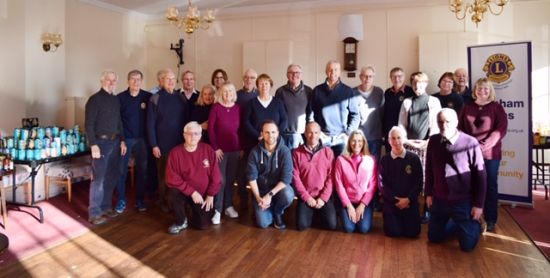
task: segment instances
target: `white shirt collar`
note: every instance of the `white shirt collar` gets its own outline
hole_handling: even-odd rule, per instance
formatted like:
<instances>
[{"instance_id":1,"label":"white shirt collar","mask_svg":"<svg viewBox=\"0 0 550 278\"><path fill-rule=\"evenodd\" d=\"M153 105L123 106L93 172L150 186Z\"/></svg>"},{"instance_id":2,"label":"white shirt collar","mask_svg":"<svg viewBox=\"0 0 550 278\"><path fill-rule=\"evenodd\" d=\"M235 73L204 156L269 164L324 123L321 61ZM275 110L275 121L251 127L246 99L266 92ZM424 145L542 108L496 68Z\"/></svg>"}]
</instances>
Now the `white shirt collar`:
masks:
<instances>
[{"instance_id":1,"label":"white shirt collar","mask_svg":"<svg viewBox=\"0 0 550 278\"><path fill-rule=\"evenodd\" d=\"M459 135L459 131L457 129L455 133L455 134L449 138L448 139L446 138L442 135L442 141L443 139L448 141L449 141L449 142L452 146L458 139Z\"/></svg>"},{"instance_id":2,"label":"white shirt collar","mask_svg":"<svg viewBox=\"0 0 550 278\"><path fill-rule=\"evenodd\" d=\"M395 154L393 151L393 149L390 153L390 154L393 160L394 159L395 159L399 157L400 158L405 158L406 154L406 150L405 150L399 155Z\"/></svg>"}]
</instances>

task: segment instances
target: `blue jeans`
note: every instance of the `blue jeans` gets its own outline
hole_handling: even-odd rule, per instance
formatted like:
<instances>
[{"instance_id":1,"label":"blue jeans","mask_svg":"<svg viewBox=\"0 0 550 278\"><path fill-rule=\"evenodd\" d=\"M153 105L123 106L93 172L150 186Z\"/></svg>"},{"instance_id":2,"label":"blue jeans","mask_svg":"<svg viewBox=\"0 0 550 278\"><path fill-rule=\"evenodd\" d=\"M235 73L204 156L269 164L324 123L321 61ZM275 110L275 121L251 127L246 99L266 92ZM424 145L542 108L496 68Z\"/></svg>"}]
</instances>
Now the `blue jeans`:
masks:
<instances>
[{"instance_id":1,"label":"blue jeans","mask_svg":"<svg viewBox=\"0 0 550 278\"><path fill-rule=\"evenodd\" d=\"M127 170L129 161L131 156L134 155L134 160L136 188L136 201L144 203L145 183L147 180L147 166L148 160L146 144L144 138L126 138L125 143L128 150L121 160L121 174L119 182L117 186L118 198L119 201L126 201L126 182L128 170Z\"/></svg>"},{"instance_id":2,"label":"blue jeans","mask_svg":"<svg viewBox=\"0 0 550 278\"><path fill-rule=\"evenodd\" d=\"M98 217L105 211L112 209L112 195L118 181L120 172L120 140L98 139L96 144L100 147L101 157L98 159L92 159L92 172L93 177L90 184L89 203L89 217Z\"/></svg>"},{"instance_id":3,"label":"blue jeans","mask_svg":"<svg viewBox=\"0 0 550 278\"><path fill-rule=\"evenodd\" d=\"M360 233L365 234L369 232L372 226L373 212L373 204L372 202L367 206L366 206L363 214L363 218L359 222L355 223L352 222L349 217L348 212L346 207L342 207L341 214L343 227L345 232L350 233L357 231ZM354 207L357 208L358 204L353 204Z\"/></svg>"},{"instance_id":4,"label":"blue jeans","mask_svg":"<svg viewBox=\"0 0 550 278\"><path fill-rule=\"evenodd\" d=\"M214 206L217 211L221 213L224 209L233 206L233 184L237 177L237 172L239 165L239 150L234 152L225 152L222 160L219 164L222 180L221 188L215 197Z\"/></svg>"},{"instance_id":5,"label":"blue jeans","mask_svg":"<svg viewBox=\"0 0 550 278\"><path fill-rule=\"evenodd\" d=\"M375 157L376 161L379 161L380 159L381 153L382 139L375 139L373 140L367 140L369 151L371 154L372 155Z\"/></svg>"},{"instance_id":6,"label":"blue jeans","mask_svg":"<svg viewBox=\"0 0 550 278\"><path fill-rule=\"evenodd\" d=\"M428 227L428 237L431 242L438 243L442 242L448 238L450 230L448 224L450 220L456 224L456 231L459 241L460 248L464 251L472 251L476 246L480 236L481 228L479 221L473 219L471 215L472 206L471 202L463 202L456 204L449 204L443 201L437 200L434 197L431 209L431 215Z\"/></svg>"},{"instance_id":7,"label":"blue jeans","mask_svg":"<svg viewBox=\"0 0 550 278\"><path fill-rule=\"evenodd\" d=\"M321 139L323 144L324 145L328 146L332 149L335 158L342 154L347 143L347 138L343 138L341 134L337 135L327 135L327 137L323 139Z\"/></svg>"},{"instance_id":8,"label":"blue jeans","mask_svg":"<svg viewBox=\"0 0 550 278\"><path fill-rule=\"evenodd\" d=\"M283 216L284 210L290 206L293 200L294 196L294 191L291 186L287 185L284 189L280 191L272 197L271 205L268 209L262 210L259 206L255 198L253 198L253 202L255 213L256 220L257 224L260 228L266 228L273 223L273 216L278 215Z\"/></svg>"},{"instance_id":9,"label":"blue jeans","mask_svg":"<svg viewBox=\"0 0 550 278\"><path fill-rule=\"evenodd\" d=\"M492 160L484 160L486 169L487 177L487 189L484 210L484 216L487 223L491 223L495 224L497 222L498 212L498 175L500 160L496 159Z\"/></svg>"},{"instance_id":10,"label":"blue jeans","mask_svg":"<svg viewBox=\"0 0 550 278\"><path fill-rule=\"evenodd\" d=\"M304 142L302 134L296 133L284 133L283 132L282 137L286 146L291 150L298 148L300 145L304 143Z\"/></svg>"}]
</instances>

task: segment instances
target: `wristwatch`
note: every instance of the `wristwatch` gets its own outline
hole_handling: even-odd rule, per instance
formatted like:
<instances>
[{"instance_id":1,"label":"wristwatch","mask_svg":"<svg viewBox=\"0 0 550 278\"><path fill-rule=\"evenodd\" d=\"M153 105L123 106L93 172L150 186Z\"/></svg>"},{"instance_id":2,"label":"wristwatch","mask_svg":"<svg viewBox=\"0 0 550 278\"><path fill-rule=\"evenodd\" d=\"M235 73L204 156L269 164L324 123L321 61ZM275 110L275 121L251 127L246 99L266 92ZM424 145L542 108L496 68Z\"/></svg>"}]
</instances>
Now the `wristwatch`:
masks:
<instances>
[{"instance_id":1,"label":"wristwatch","mask_svg":"<svg viewBox=\"0 0 550 278\"><path fill-rule=\"evenodd\" d=\"M271 197L275 196L273 195L275 194L271 191L269 191L268 195Z\"/></svg>"}]
</instances>

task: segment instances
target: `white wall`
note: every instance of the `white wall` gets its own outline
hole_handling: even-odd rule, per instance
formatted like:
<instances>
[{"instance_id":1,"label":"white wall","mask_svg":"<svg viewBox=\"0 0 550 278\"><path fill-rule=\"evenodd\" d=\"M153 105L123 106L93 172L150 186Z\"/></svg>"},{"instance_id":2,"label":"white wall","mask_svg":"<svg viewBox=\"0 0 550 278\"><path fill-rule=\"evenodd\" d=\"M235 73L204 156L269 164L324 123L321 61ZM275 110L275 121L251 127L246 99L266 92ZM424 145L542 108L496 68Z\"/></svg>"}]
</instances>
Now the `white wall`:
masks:
<instances>
[{"instance_id":1,"label":"white wall","mask_svg":"<svg viewBox=\"0 0 550 278\"><path fill-rule=\"evenodd\" d=\"M2 43L2 47L0 47L0 94L1 98L0 103L0 132L11 134L13 128L21 125L21 119L26 115L25 80L25 53L22 49L26 42L25 31L25 1L9 1L3 3L5 10L0 13L0 36Z\"/></svg>"},{"instance_id":2,"label":"white wall","mask_svg":"<svg viewBox=\"0 0 550 278\"><path fill-rule=\"evenodd\" d=\"M74 0L66 0L66 42L64 46L66 50L66 87L65 97L76 97L75 106L75 122L83 127L84 119L83 115L85 102L89 96L99 90L101 72L107 69L111 69L118 73L119 79L117 90L121 91L127 89L126 76L131 69L138 69L145 71L146 67L147 55L145 47L145 19L137 15L129 15L111 11Z\"/></svg>"},{"instance_id":3,"label":"white wall","mask_svg":"<svg viewBox=\"0 0 550 278\"><path fill-rule=\"evenodd\" d=\"M351 13L363 13L365 39L358 44L358 65L373 64L377 69L377 84L384 88L389 86L388 71L395 66L401 66L409 73L418 70L428 71L432 80L438 80L438 72L445 68L449 70L466 66L466 50L456 46L453 38L467 36L457 44L467 44L470 39L477 36L478 43L529 40L533 42L533 113L537 122L549 122L546 111L550 110L548 67L550 60L549 34L550 18L546 15L550 8L550 0L511 2L501 16L488 15L477 29L470 21L457 21L445 6L393 7L359 5L326 9L271 13L219 16L220 27L215 31L200 31L190 36L185 36L185 64L182 68L197 71L197 87L209 82L211 73L217 66L226 69L231 80L240 88L242 71L249 66L243 54L243 44L250 43L268 46L283 42L288 51L272 50L279 55L288 55L283 59L265 59L266 69L275 81L276 88L284 83L286 66L290 60L302 64L306 83L313 86L323 81L325 63L330 59L342 59L343 44L338 38L337 25L341 15ZM126 89L125 74L134 68L144 69L146 88L156 85L155 74L159 69L168 67L176 69L176 54L169 50L170 43L176 43L180 36L175 28L163 20L149 21L139 16L110 11L75 0L0 0L0 34L3 44L0 50L0 114L0 128L10 133L13 128L20 125L20 119L27 116L38 116L44 124L70 125L83 122L83 106L88 96L98 90L100 73L105 69L113 69L120 74L119 90ZM420 35L451 37L440 50L435 46L432 53L434 57L447 57L447 61L437 61L428 66L421 65L419 39ZM62 33L65 42L56 53L44 53L40 47L40 35L45 31ZM343 78L344 83L358 85L358 79ZM64 103L66 98L70 100L68 108Z\"/></svg>"}]
</instances>

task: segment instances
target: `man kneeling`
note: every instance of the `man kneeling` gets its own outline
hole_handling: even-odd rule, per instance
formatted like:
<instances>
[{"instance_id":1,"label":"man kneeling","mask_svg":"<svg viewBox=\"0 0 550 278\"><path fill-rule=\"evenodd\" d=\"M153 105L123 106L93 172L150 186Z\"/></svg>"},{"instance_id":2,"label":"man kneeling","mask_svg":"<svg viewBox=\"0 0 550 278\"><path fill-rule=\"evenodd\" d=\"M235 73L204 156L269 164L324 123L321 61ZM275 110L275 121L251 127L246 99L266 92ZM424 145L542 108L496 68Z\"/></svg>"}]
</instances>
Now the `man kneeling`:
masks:
<instances>
[{"instance_id":1,"label":"man kneeling","mask_svg":"<svg viewBox=\"0 0 550 278\"><path fill-rule=\"evenodd\" d=\"M187 206L191 208L191 225L199 229L205 229L207 228L214 213L213 206L214 196L218 193L221 183L221 176L214 150L208 145L200 142L202 132L202 128L198 123L193 121L185 125L184 130L184 143L175 147L171 150L167 163L166 172L166 184L169 189L168 196L168 202L175 215L176 223L169 227L168 233L175 234L188 227L188 222L185 210Z\"/></svg>"},{"instance_id":2,"label":"man kneeling","mask_svg":"<svg viewBox=\"0 0 550 278\"><path fill-rule=\"evenodd\" d=\"M283 214L285 209L290 206L294 196L294 192L290 184L292 177L292 162L290 150L285 145L279 137L279 131L275 121L267 120L262 124L261 141L251 151L248 160L247 174L250 187L253 195L256 221L261 228L266 228L274 222L274 227L278 229L285 229L286 226L283 220Z\"/></svg>"},{"instance_id":3,"label":"man kneeling","mask_svg":"<svg viewBox=\"0 0 550 278\"><path fill-rule=\"evenodd\" d=\"M311 226L314 213L319 215L323 224L326 229L332 230L336 229L337 224L335 207L331 195L333 191L332 174L334 155L330 147L322 145L320 139L321 130L319 124L315 122L309 122L306 127L305 132L306 143L293 151L293 180L297 193L300 198L297 208L297 230L305 230Z\"/></svg>"}]
</instances>

